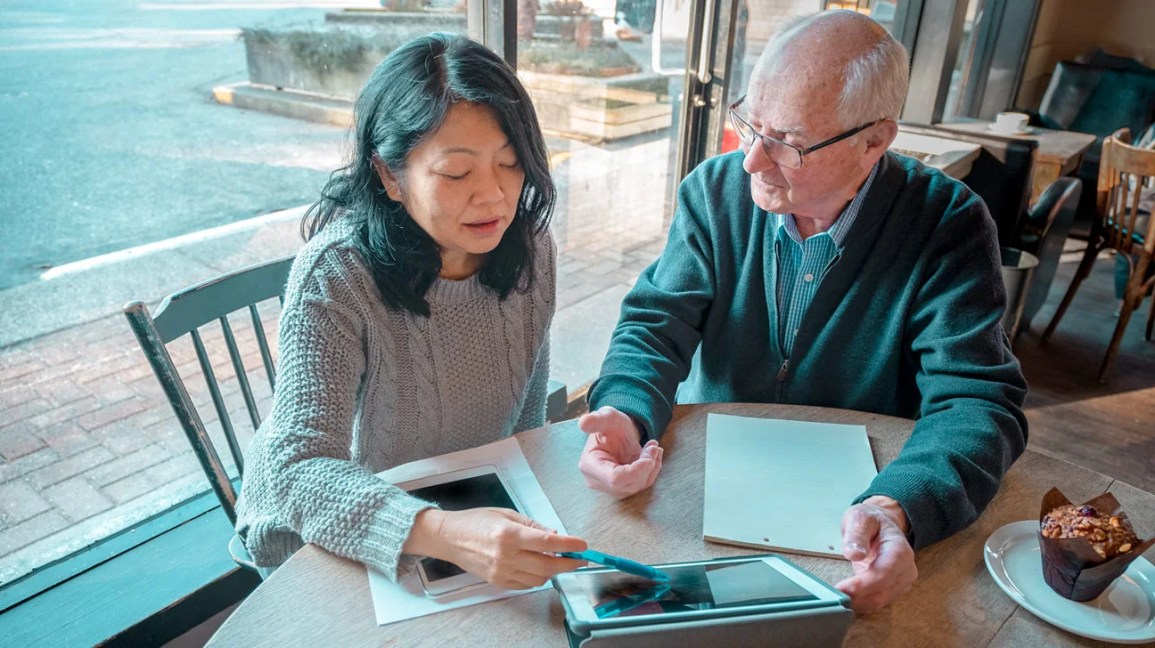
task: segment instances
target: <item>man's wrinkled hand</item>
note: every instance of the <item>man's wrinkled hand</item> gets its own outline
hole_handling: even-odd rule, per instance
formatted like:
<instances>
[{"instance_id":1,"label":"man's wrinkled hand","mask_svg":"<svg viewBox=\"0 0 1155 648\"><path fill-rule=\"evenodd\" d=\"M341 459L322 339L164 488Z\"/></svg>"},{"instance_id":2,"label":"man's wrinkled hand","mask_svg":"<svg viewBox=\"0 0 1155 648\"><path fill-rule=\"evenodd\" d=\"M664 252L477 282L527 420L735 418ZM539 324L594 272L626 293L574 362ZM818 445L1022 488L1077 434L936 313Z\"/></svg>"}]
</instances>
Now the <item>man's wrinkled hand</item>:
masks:
<instances>
[{"instance_id":1,"label":"man's wrinkled hand","mask_svg":"<svg viewBox=\"0 0 1155 648\"><path fill-rule=\"evenodd\" d=\"M879 610L908 592L912 587L918 576L914 552L906 537L907 519L901 507L891 498L876 496L849 508L842 518L842 539L844 556L851 561L855 575L836 584L836 588L850 596L851 606L857 613L866 614Z\"/></svg>"},{"instance_id":2,"label":"man's wrinkled hand","mask_svg":"<svg viewBox=\"0 0 1155 648\"><path fill-rule=\"evenodd\" d=\"M579 460L579 468L590 488L606 492L620 499L634 494L652 486L661 468L663 451L656 441L651 440L643 447L640 443L641 434L630 417L614 408L606 406L579 418L579 428L588 434L587 442Z\"/></svg>"}]
</instances>

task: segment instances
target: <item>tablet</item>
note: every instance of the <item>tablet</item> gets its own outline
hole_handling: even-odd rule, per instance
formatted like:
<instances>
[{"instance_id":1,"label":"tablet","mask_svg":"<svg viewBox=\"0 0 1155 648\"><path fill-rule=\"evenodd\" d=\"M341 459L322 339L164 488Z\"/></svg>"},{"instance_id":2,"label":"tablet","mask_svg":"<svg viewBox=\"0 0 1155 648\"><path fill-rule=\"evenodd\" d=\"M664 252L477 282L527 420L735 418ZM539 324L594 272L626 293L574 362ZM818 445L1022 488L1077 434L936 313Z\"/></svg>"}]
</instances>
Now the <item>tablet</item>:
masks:
<instances>
[{"instance_id":1,"label":"tablet","mask_svg":"<svg viewBox=\"0 0 1155 648\"><path fill-rule=\"evenodd\" d=\"M593 629L685 621L842 605L848 598L821 580L775 554L762 555L660 565L655 565L671 576L670 583L660 583L607 568L582 569L553 577L554 587L558 590L572 629L583 636Z\"/></svg>"},{"instance_id":2,"label":"tablet","mask_svg":"<svg viewBox=\"0 0 1155 648\"><path fill-rule=\"evenodd\" d=\"M495 465L484 465L476 467L438 474L397 485L411 494L424 500L437 503L443 510L455 511L484 507L501 507L523 512L500 470ZM484 585L485 581L465 571L454 563L434 558L424 558L418 562L417 571L423 587L428 596L437 597L459 592L464 589Z\"/></svg>"}]
</instances>

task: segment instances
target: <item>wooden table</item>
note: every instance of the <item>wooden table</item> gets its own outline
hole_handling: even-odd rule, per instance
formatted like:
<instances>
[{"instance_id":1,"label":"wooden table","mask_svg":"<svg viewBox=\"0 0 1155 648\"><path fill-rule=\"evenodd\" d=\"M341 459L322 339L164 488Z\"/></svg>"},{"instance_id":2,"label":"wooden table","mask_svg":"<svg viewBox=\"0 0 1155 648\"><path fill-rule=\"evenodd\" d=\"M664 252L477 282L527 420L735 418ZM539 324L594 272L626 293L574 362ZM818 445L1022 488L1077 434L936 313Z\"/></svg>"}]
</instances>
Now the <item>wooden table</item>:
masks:
<instances>
[{"instance_id":1,"label":"wooden table","mask_svg":"<svg viewBox=\"0 0 1155 648\"><path fill-rule=\"evenodd\" d=\"M970 173L974 160L980 155L981 147L977 144L905 131L901 125L894 141L889 149L918 159L928 166L939 169L951 177L960 180Z\"/></svg>"},{"instance_id":2,"label":"wooden table","mask_svg":"<svg viewBox=\"0 0 1155 648\"><path fill-rule=\"evenodd\" d=\"M763 404L718 404L676 407L674 420L661 441L666 450L663 471L652 489L621 502L587 489L576 465L585 437L572 421L518 435L524 454L569 532L581 536L597 549L655 563L748 554L754 551L705 542L702 538L705 427L707 412L866 425L877 464L883 466L896 456L913 427L909 420L844 410ZM983 543L998 528L1012 521L1036 518L1043 493L1058 484L1073 501L1084 501L1110 489L1127 509L1140 532L1155 528L1155 496L1083 468L1028 450L1007 475L1000 493L976 523L949 539L920 551L917 558L920 577L912 592L879 613L856 619L846 641L847 646L942 646L1099 645L1053 627L1018 607L989 576L983 561ZM380 627L376 624L364 566L309 545L292 557L239 606L209 642L216 646L272 645L281 648L300 645L365 646L564 646L563 609L555 591L544 591ZM832 584L852 573L849 564L841 560L789 555L792 559Z\"/></svg>"},{"instance_id":3,"label":"wooden table","mask_svg":"<svg viewBox=\"0 0 1155 648\"><path fill-rule=\"evenodd\" d=\"M997 135L1035 140L1039 142L1038 152L1033 171L1030 204L1034 204L1043 191L1056 179L1074 172L1081 162L1085 152L1094 142L1096 138L1093 134L1032 127L1028 133L1017 135L1003 135L990 130L990 122L984 121L937 123L938 128L982 135Z\"/></svg>"}]
</instances>

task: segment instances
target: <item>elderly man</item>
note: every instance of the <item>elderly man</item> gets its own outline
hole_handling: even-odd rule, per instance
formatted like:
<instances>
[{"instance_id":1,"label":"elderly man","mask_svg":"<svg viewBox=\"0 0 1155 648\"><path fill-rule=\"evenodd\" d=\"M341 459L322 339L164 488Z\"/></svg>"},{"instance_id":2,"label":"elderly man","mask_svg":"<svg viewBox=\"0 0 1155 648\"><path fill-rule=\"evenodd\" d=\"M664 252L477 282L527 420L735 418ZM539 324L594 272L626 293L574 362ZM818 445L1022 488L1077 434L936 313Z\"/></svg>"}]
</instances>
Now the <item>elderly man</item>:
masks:
<instances>
[{"instance_id":1,"label":"elderly man","mask_svg":"<svg viewBox=\"0 0 1155 648\"><path fill-rule=\"evenodd\" d=\"M853 12L826 12L790 23L768 44L753 73L746 96L730 108L743 151L707 160L684 180L666 249L627 296L600 376L588 393L592 411L579 422L589 436L579 464L590 486L623 497L652 486L664 453L656 440L670 421L676 388L678 402L772 402L848 408L917 419L910 441L849 508L842 522L844 550L856 574L837 584L860 613L876 610L908 591L917 577L913 550L947 537L974 521L998 490L1003 474L1024 449L1028 427L1021 410L1027 387L1000 323L1005 301L995 227L983 203L963 185L910 159L887 152L906 93L909 63L904 49L877 22Z\"/></svg>"}]
</instances>

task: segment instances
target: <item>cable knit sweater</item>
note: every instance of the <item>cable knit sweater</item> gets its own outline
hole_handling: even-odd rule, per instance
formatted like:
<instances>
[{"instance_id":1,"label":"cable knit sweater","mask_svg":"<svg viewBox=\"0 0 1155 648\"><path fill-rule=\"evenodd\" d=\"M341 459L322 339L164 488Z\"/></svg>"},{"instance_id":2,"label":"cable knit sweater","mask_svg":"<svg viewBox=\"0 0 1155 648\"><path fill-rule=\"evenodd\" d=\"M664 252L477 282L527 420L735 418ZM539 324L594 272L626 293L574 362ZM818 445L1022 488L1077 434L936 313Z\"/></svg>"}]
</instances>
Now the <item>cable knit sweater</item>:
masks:
<instances>
[{"instance_id":1,"label":"cable knit sweater","mask_svg":"<svg viewBox=\"0 0 1155 648\"><path fill-rule=\"evenodd\" d=\"M375 477L375 473L406 462L488 443L543 424L549 365L548 329L555 309L555 248L548 231L536 239L533 289L525 293L515 290L504 300L474 277L459 281L436 279L426 296L432 314L427 318L385 305L354 242L355 230L345 219L331 223L301 249L289 276L279 330L279 366L273 408L250 445L238 511L237 530L258 565L277 566L305 543L314 543L336 554L371 565L395 580L413 569L416 559L401 552L417 514L430 505Z\"/></svg>"}]
</instances>

